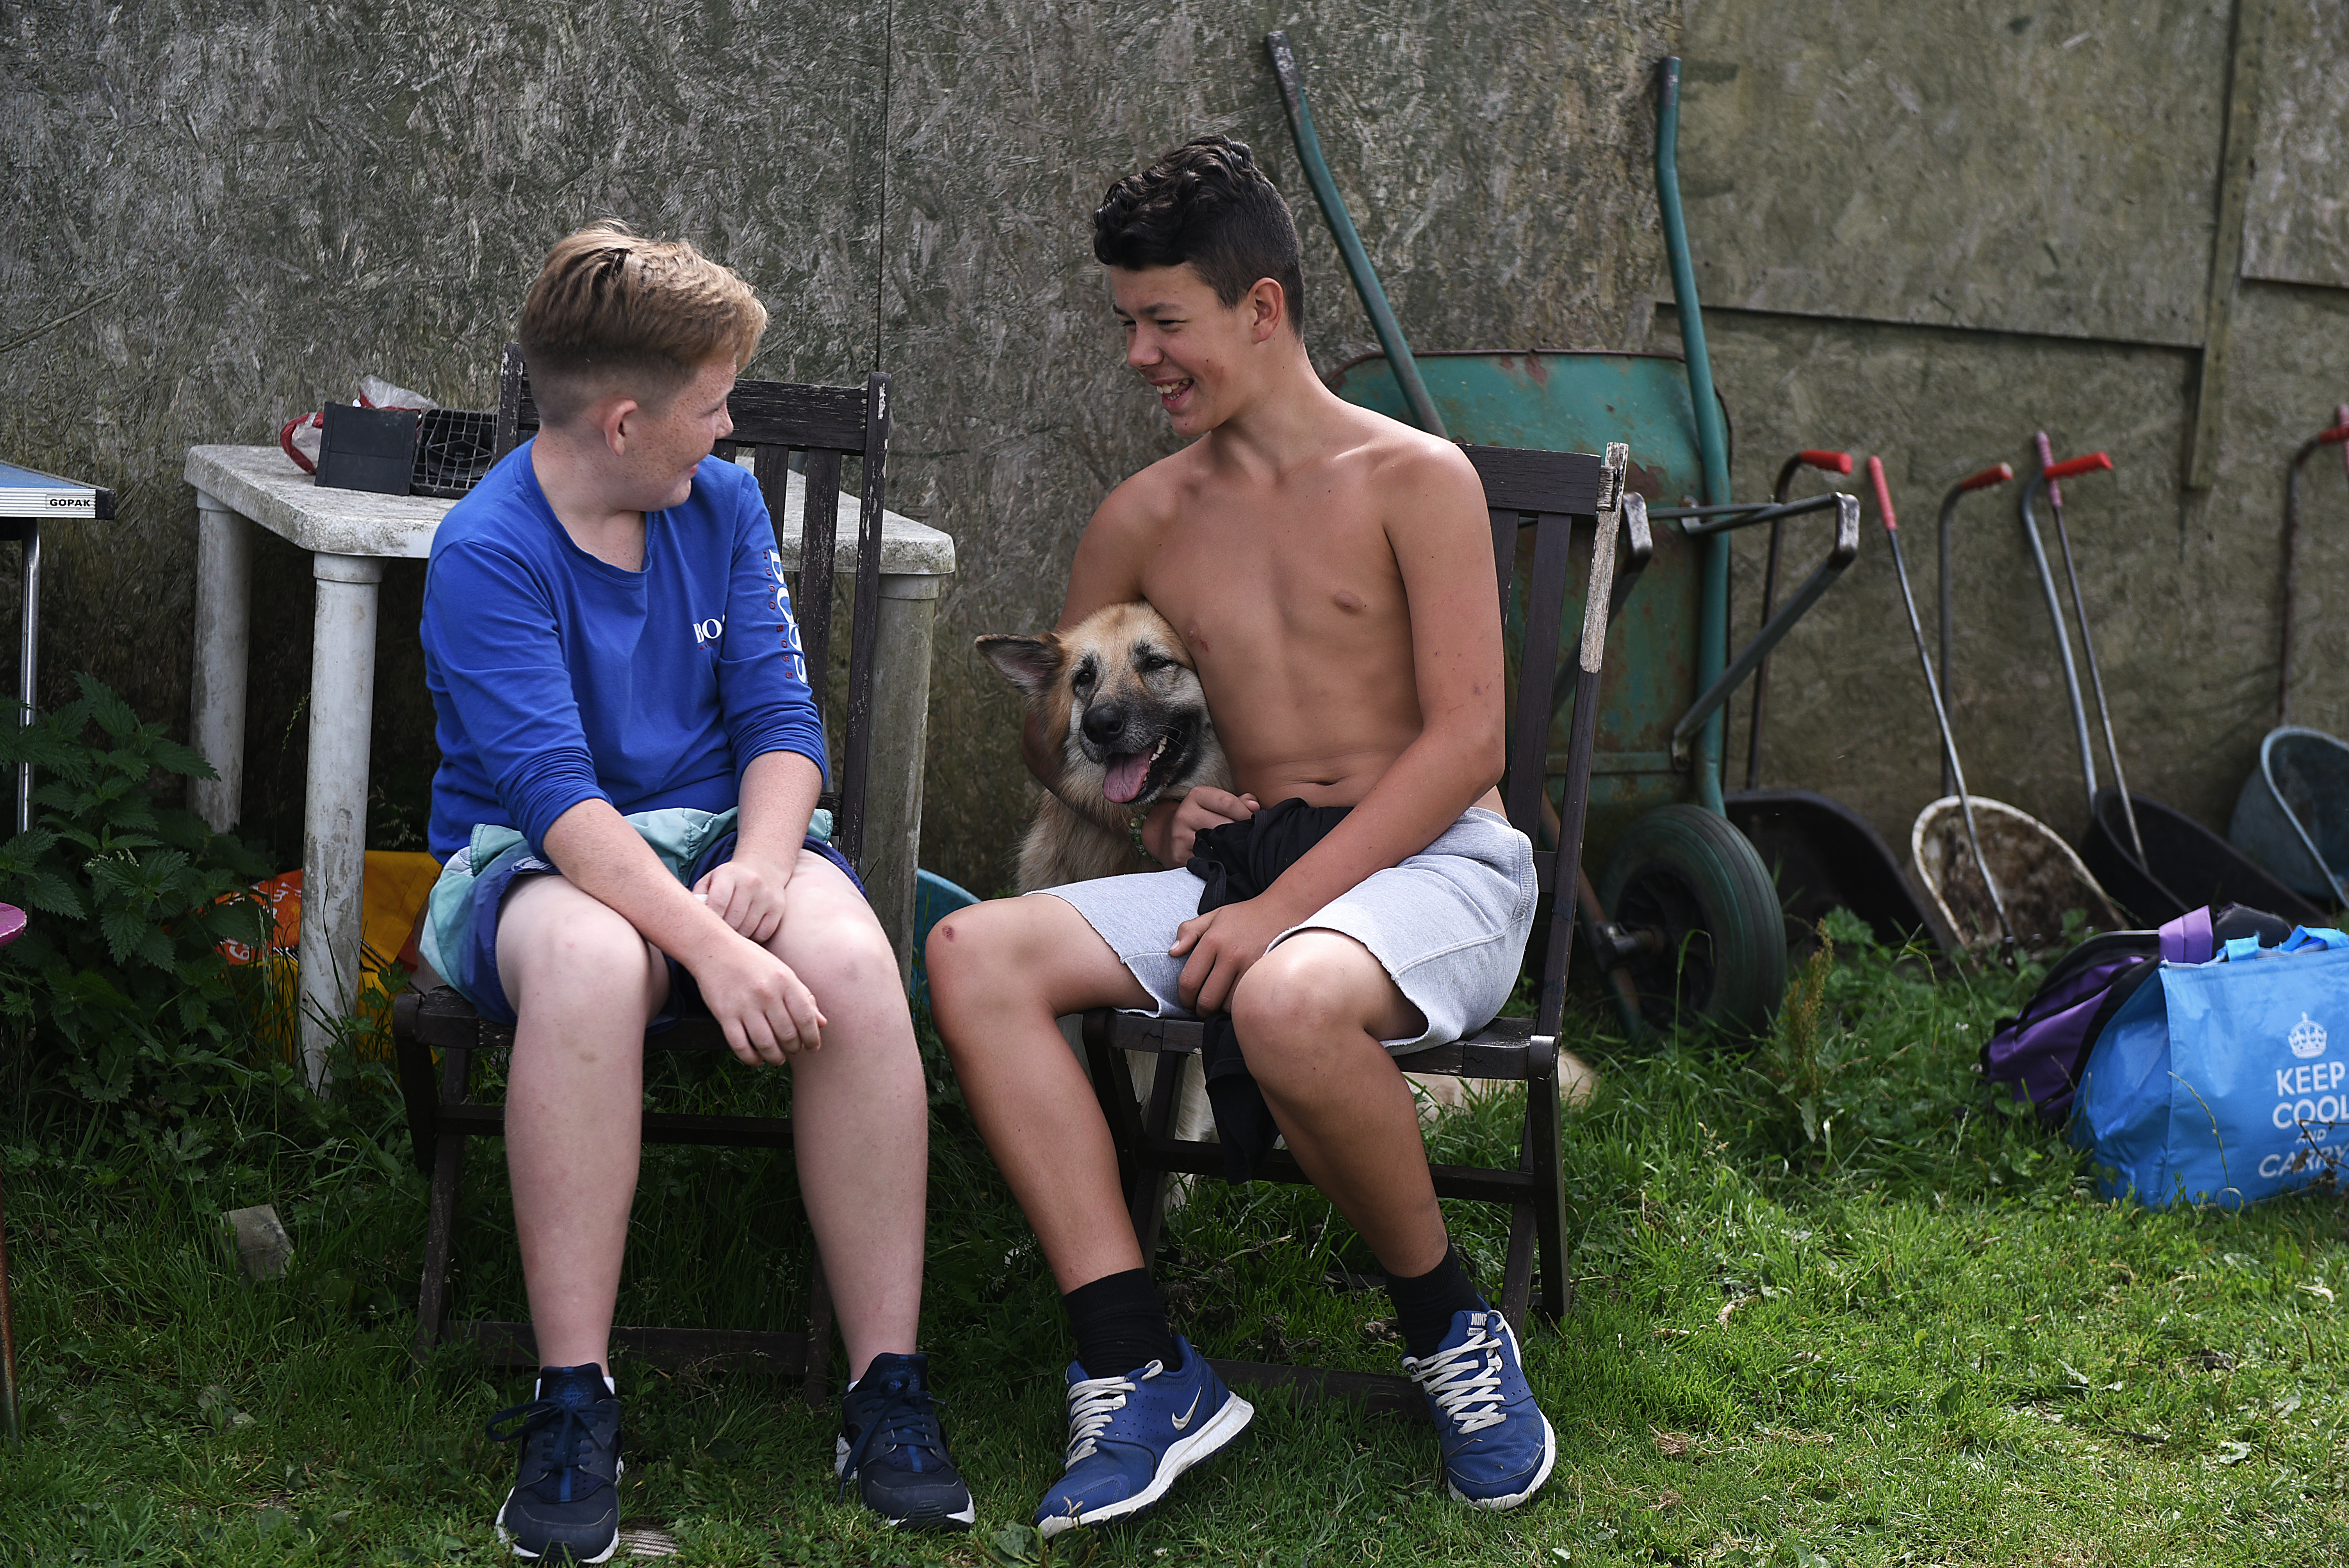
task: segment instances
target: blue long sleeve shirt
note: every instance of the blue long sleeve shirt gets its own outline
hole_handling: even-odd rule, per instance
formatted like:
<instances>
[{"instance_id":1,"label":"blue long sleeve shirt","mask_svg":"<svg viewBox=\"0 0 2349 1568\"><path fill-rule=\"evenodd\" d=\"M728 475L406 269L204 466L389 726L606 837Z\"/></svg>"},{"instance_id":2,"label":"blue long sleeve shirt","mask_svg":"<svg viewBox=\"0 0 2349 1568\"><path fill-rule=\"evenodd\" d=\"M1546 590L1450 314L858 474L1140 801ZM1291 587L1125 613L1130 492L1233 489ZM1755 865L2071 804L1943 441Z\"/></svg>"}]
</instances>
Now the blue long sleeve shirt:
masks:
<instances>
[{"instance_id":1,"label":"blue long sleeve shirt","mask_svg":"<svg viewBox=\"0 0 2349 1568\"><path fill-rule=\"evenodd\" d=\"M434 780L429 845L445 861L481 823L517 828L541 854L544 831L580 801L603 799L625 814L678 806L721 811L738 804L741 771L764 752L795 751L824 769L824 747L768 511L752 475L734 464L705 459L684 504L647 515L643 571L623 571L578 549L555 516L535 477L527 443L496 465L446 516L430 547L421 632L442 759Z\"/></svg>"}]
</instances>

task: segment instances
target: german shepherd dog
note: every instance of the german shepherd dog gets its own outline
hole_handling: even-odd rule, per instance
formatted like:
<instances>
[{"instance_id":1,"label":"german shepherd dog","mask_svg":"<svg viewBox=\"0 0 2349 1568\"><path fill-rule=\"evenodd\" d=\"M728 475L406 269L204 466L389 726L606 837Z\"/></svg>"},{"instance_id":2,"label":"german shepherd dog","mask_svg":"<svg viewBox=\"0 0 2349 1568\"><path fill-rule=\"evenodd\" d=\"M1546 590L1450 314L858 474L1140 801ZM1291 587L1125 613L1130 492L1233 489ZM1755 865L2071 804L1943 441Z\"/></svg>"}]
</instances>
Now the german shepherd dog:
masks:
<instances>
[{"instance_id":1,"label":"german shepherd dog","mask_svg":"<svg viewBox=\"0 0 2349 1568\"><path fill-rule=\"evenodd\" d=\"M1181 799L1196 786L1233 789L1231 769L1218 739L1188 649L1172 626L1145 603L1106 605L1064 634L980 636L977 650L1026 693L1023 756L1046 792L1021 842L1017 883L1020 892L1156 868L1137 847L1134 825L1158 800Z\"/></svg>"},{"instance_id":2,"label":"german shepherd dog","mask_svg":"<svg viewBox=\"0 0 2349 1568\"><path fill-rule=\"evenodd\" d=\"M1046 789L1021 844L1016 885L1021 893L1096 878L1159 869L1136 848L1133 826L1151 805L1203 786L1232 790L1235 785L1187 648L1171 624L1146 603L1106 605L1064 634L979 636L977 649L1027 695L1021 751L1030 771ZM1198 1057L1188 1056L1174 1136L1188 1140L1216 1137ZM1426 1116L1463 1102L1461 1079L1406 1074ZM1150 1052L1128 1054L1138 1094L1146 1098L1159 1057ZM1178 1204L1187 1191L1185 1177L1170 1200Z\"/></svg>"}]
</instances>

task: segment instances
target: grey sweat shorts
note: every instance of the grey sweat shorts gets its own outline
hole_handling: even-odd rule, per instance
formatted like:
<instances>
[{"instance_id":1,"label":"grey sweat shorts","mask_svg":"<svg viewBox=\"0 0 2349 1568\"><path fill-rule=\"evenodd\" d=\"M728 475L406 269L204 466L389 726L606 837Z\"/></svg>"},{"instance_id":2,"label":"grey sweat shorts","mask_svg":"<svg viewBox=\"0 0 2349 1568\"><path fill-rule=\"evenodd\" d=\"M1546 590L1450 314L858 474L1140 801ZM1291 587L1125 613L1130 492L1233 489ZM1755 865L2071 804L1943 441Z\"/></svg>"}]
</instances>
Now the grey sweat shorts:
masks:
<instances>
[{"instance_id":1,"label":"grey sweat shorts","mask_svg":"<svg viewBox=\"0 0 2349 1568\"><path fill-rule=\"evenodd\" d=\"M1497 813L1472 807L1423 851L1368 879L1272 941L1271 946L1301 931L1330 930L1355 938L1372 954L1426 1019L1425 1031L1414 1038L1381 1042L1394 1055L1459 1038L1495 1018L1515 987L1533 920L1538 889L1529 841ZM1181 923L1195 916L1205 883L1185 869L1110 877L1040 891L1073 905L1157 1003L1151 1016L1185 1017L1177 985L1185 960L1167 955Z\"/></svg>"}]
</instances>

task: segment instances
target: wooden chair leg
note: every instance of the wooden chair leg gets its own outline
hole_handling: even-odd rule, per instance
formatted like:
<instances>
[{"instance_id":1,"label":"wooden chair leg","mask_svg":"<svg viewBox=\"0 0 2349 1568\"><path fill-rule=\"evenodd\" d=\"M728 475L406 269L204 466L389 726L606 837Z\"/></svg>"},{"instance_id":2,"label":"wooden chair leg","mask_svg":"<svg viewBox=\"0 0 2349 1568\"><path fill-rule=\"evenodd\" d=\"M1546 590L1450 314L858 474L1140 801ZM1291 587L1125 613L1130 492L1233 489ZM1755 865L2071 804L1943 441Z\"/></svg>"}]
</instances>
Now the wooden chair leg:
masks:
<instances>
[{"instance_id":1,"label":"wooden chair leg","mask_svg":"<svg viewBox=\"0 0 2349 1568\"><path fill-rule=\"evenodd\" d=\"M1160 1243L1170 1181L1168 1172L1137 1170L1129 1197L1131 1216L1145 1269L1152 1266ZM1156 1058L1149 1105L1141 1124L1146 1136L1156 1138L1168 1137L1181 1112L1186 1057L1162 1055Z\"/></svg>"},{"instance_id":2,"label":"wooden chair leg","mask_svg":"<svg viewBox=\"0 0 2349 1568\"><path fill-rule=\"evenodd\" d=\"M411 1358L420 1365L444 1335L449 1312L448 1285L453 1251L453 1233L466 1137L463 1132L435 1127L426 1243L419 1284L417 1328L411 1346ZM445 1050L440 1104L461 1103L467 1097L471 1050L451 1048Z\"/></svg>"},{"instance_id":3,"label":"wooden chair leg","mask_svg":"<svg viewBox=\"0 0 2349 1568\"><path fill-rule=\"evenodd\" d=\"M828 1369L834 1307L820 1255L814 1258L812 1264L810 1318L802 1377L802 1397L809 1405L822 1409L828 1404ZM852 1377L862 1369L851 1367Z\"/></svg>"},{"instance_id":4,"label":"wooden chair leg","mask_svg":"<svg viewBox=\"0 0 2349 1568\"><path fill-rule=\"evenodd\" d=\"M453 1248L453 1232L465 1138L460 1134L444 1133L438 1140L428 1211L428 1230L419 1294L417 1327L411 1348L411 1357L420 1365L443 1335L449 1310L448 1287Z\"/></svg>"},{"instance_id":5,"label":"wooden chair leg","mask_svg":"<svg viewBox=\"0 0 2349 1568\"><path fill-rule=\"evenodd\" d=\"M1566 1233L1562 1169L1562 1124L1557 1049L1554 1040L1535 1042L1539 1055L1529 1076L1525 1166L1536 1178L1532 1221L1540 1256L1540 1312L1555 1324L1571 1310L1573 1293Z\"/></svg>"},{"instance_id":6,"label":"wooden chair leg","mask_svg":"<svg viewBox=\"0 0 2349 1568\"><path fill-rule=\"evenodd\" d=\"M1534 1211L1531 1204L1516 1204L1511 1206L1511 1220L1499 1309L1522 1341L1529 1327L1528 1310L1531 1299L1533 1266L1536 1253Z\"/></svg>"}]
</instances>

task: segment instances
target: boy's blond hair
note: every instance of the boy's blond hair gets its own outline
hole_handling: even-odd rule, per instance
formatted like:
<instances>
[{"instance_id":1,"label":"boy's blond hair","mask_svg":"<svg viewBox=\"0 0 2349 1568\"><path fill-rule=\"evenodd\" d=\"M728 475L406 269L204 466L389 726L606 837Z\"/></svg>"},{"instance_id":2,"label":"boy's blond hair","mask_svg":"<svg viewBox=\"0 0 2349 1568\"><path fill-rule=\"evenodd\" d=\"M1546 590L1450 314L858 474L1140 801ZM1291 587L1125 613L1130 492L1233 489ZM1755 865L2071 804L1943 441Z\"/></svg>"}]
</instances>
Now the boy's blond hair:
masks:
<instances>
[{"instance_id":1,"label":"boy's blond hair","mask_svg":"<svg viewBox=\"0 0 2349 1568\"><path fill-rule=\"evenodd\" d=\"M698 368L722 355L731 356L738 373L750 359L768 322L768 313L739 274L704 256L689 242L637 237L617 222L606 221L574 232L554 245L526 299L518 333L541 418L546 425L568 425L599 397L623 389L657 407L680 390Z\"/></svg>"}]
</instances>

